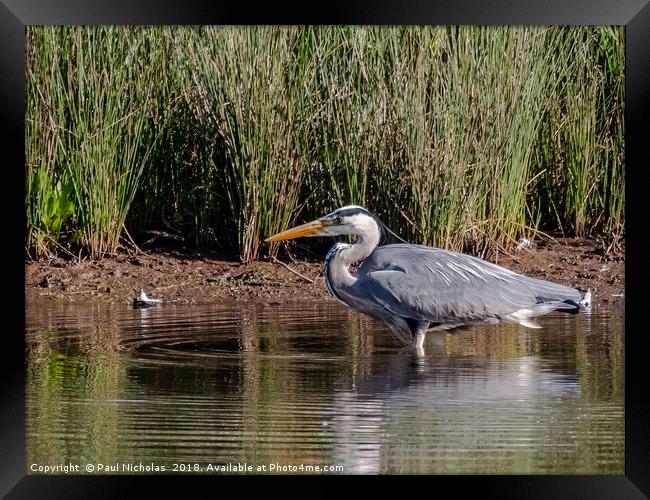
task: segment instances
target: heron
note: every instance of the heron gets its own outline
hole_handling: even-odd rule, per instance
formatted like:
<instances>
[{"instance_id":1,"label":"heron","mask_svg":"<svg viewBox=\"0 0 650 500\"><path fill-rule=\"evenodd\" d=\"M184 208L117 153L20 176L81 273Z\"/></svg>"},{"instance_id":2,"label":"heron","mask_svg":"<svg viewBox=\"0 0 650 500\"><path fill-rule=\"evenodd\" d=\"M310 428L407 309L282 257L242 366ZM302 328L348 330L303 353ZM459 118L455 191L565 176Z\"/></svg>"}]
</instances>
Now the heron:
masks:
<instances>
[{"instance_id":1,"label":"heron","mask_svg":"<svg viewBox=\"0 0 650 500\"><path fill-rule=\"evenodd\" d=\"M324 278L327 288L334 298L345 305L384 322L399 339L421 350L428 329L445 330L476 324L516 323L529 328L542 328L532 318L557 310L574 314L579 312L582 295L578 290L567 286L522 275L477 257L438 248L407 243L380 245L390 231L380 219L363 207L349 204L318 219L278 233L265 240L271 242L306 237L353 235L353 243L337 242L325 256ZM351 271L352 265L357 265L356 271Z\"/></svg>"}]
</instances>

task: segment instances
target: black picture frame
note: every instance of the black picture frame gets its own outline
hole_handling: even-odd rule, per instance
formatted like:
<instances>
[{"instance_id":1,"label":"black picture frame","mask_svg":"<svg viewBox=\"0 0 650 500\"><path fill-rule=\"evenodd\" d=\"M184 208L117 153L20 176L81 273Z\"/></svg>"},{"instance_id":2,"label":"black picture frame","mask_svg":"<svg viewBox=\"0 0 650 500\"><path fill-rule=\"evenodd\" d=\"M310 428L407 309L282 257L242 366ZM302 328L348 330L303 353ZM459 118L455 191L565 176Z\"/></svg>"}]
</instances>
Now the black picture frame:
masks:
<instances>
[{"instance_id":1,"label":"black picture frame","mask_svg":"<svg viewBox=\"0 0 650 500\"><path fill-rule=\"evenodd\" d=\"M179 1L163 0L0 0L0 95L3 129L4 173L11 172L10 200L4 203L4 227L9 258L4 267L7 302L13 297L16 307L5 307L11 322L5 320L2 392L0 494L9 498L109 498L134 492L134 486L147 488L149 494L160 488L180 487L182 494L214 496L229 486L240 488L261 482L280 487L290 486L293 493L311 494L318 483L323 493L341 491L338 482L360 479L372 486L382 487L388 482L408 480L409 491L432 496L450 487L456 493L476 492L483 497L542 499L546 498L633 499L650 497L650 445L649 376L644 364L642 309L643 291L643 260L648 254L641 242L646 211L640 193L646 185L643 175L648 166L644 149L649 136L644 126L650 114L650 0L548 0L542 2L531 0L463 0L387 2L379 1L332 2L318 6L318 11L309 12L307 8L273 3L261 5L210 3L198 0ZM625 459L625 476L445 476L337 478L329 476L256 477L172 476L26 476L25 458L24 386L25 382L24 307L24 149L24 53L25 25L123 24L403 24L560 25L626 25L626 140L626 218Z\"/></svg>"}]
</instances>

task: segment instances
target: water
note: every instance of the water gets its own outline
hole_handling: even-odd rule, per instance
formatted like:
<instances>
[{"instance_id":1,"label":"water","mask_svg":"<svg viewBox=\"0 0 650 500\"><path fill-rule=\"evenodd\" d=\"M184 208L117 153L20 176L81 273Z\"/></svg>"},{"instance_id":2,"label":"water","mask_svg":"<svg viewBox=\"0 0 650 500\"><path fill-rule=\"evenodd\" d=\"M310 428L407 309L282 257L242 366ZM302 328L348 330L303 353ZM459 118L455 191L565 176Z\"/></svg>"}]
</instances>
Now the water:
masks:
<instances>
[{"instance_id":1,"label":"water","mask_svg":"<svg viewBox=\"0 0 650 500\"><path fill-rule=\"evenodd\" d=\"M590 314L553 314L540 319L542 330L531 330L515 325L493 325L427 337L424 355L418 356L397 342L383 325L335 303L308 302L284 305L169 305L148 309L102 304L83 305L39 299L27 303L26 466L29 474L39 465L79 464L81 474L87 464L117 467L117 473L141 472L133 464L147 471L221 473L245 466L258 473L319 473L315 467L334 466L325 473L507 474L516 473L624 474L624 307L593 308Z\"/></svg>"}]
</instances>

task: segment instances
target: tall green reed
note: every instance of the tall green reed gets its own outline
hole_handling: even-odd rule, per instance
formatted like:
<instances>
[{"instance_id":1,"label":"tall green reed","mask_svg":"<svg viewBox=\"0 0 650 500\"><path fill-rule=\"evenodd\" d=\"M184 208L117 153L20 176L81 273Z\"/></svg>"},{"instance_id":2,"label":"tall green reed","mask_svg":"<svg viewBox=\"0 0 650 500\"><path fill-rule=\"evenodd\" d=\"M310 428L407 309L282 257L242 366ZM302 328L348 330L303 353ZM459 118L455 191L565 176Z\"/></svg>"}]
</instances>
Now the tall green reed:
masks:
<instances>
[{"instance_id":1,"label":"tall green reed","mask_svg":"<svg viewBox=\"0 0 650 500\"><path fill-rule=\"evenodd\" d=\"M188 56L189 29L181 27L148 28L147 34L155 45L159 68L155 78L150 107L157 140L140 178L139 187L128 218L128 224L135 234L141 234L151 240L151 230L174 231L175 235L184 238L184 243L201 248L217 243L213 227L218 221L218 200L222 193L222 186L217 182L214 169L209 166L214 156L215 141L206 131L200 115L196 116L188 102L196 102L195 91L192 81L191 66Z\"/></svg>"},{"instance_id":2,"label":"tall green reed","mask_svg":"<svg viewBox=\"0 0 650 500\"><path fill-rule=\"evenodd\" d=\"M26 248L31 256L37 258L46 256L64 247L68 226L72 226L75 210L70 176L66 172L64 162L66 153L64 141L66 123L61 119L65 114L65 103L58 98L63 87L63 82L60 78L59 64L62 58L59 52L67 47L59 47L56 36L41 29L28 28L26 35L26 115L25 120L26 196L25 200L27 217Z\"/></svg>"},{"instance_id":3,"label":"tall green reed","mask_svg":"<svg viewBox=\"0 0 650 500\"><path fill-rule=\"evenodd\" d=\"M155 59L151 59L151 45L141 28L92 27L31 28L34 58L35 72L47 66L40 74L43 79L36 90L28 92L28 113L40 109L39 123L45 121L54 132L57 154L45 156L47 168L54 176L66 174L71 181L74 193L75 220L79 240L94 259L117 249L127 213L138 186L138 180L154 142L149 120L149 99L156 69ZM28 159L44 148L35 133L28 129L27 141ZM28 179L33 175L33 160L28 160ZM28 191L28 197L39 198ZM47 60L40 62L42 55Z\"/></svg>"},{"instance_id":4,"label":"tall green reed","mask_svg":"<svg viewBox=\"0 0 650 500\"><path fill-rule=\"evenodd\" d=\"M527 194L532 162L531 155L544 108L547 104L549 83L546 68L553 53L548 29L500 28L370 28L356 27L341 31L323 30L316 53L319 59L320 111L313 135L319 140L316 152L329 175L326 184L334 195L328 199L330 204L353 202L369 205L386 216L387 222L404 230L419 241L454 248L472 246L474 250L484 249L488 242L507 245L527 229Z\"/></svg>"},{"instance_id":5,"label":"tall green reed","mask_svg":"<svg viewBox=\"0 0 650 500\"><path fill-rule=\"evenodd\" d=\"M395 230L414 241L480 253L508 246L537 229L575 234L604 234L616 240L624 234L623 110L624 60L623 29L614 27L577 28L521 27L180 27L96 28L29 28L27 68L26 167L27 248L37 257L57 248L84 248L92 257L116 251L124 222L144 239L165 215L193 229L184 242L200 248L216 247L250 261L278 248L264 246L263 238L299 220L317 217L341 204L365 204Z\"/></svg>"},{"instance_id":6,"label":"tall green reed","mask_svg":"<svg viewBox=\"0 0 650 500\"><path fill-rule=\"evenodd\" d=\"M263 238L288 226L297 207L303 173L308 164L308 153L311 143L309 126L312 119L311 103L308 98L314 73L309 31L298 28L223 28L209 27L192 32L190 55L193 65L192 77L199 103L192 102L202 125L217 138L225 155L212 163L222 184L230 216L221 223L236 225L239 257L245 262L258 258Z\"/></svg>"},{"instance_id":7,"label":"tall green reed","mask_svg":"<svg viewBox=\"0 0 650 500\"><path fill-rule=\"evenodd\" d=\"M624 231L624 33L621 27L596 27L592 28L567 28L553 33L558 45L557 56L550 60L549 69L554 85L550 93L550 100L537 143L536 162L539 170L547 174L540 179L538 188L533 191L541 204L536 210L539 217L546 219L546 226L558 228L580 236L601 233L615 240L622 239Z\"/></svg>"},{"instance_id":8,"label":"tall green reed","mask_svg":"<svg viewBox=\"0 0 650 500\"><path fill-rule=\"evenodd\" d=\"M66 77L69 89L65 96L69 109L69 126L73 133L68 136L70 156L67 166L75 182L76 203L80 208L83 241L93 258L116 251L129 207L137 189L139 179L154 141L149 124L149 97L152 91L152 71L155 67L155 61L151 61L146 38L139 36L139 29L110 28L76 29L73 35L72 64L68 65Z\"/></svg>"}]
</instances>

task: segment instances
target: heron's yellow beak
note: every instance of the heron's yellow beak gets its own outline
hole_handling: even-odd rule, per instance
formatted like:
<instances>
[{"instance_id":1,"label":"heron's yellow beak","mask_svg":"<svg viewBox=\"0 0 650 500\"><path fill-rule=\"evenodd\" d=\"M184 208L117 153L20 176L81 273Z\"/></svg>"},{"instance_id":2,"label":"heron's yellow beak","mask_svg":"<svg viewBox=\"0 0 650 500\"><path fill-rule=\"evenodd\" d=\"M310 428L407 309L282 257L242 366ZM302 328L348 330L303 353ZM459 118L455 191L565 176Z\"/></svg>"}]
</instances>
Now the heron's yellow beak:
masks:
<instances>
[{"instance_id":1,"label":"heron's yellow beak","mask_svg":"<svg viewBox=\"0 0 650 500\"><path fill-rule=\"evenodd\" d=\"M303 224L276 234L264 240L267 242L279 241L308 236L312 236L324 234L325 227L320 220L318 220Z\"/></svg>"}]
</instances>

